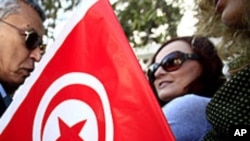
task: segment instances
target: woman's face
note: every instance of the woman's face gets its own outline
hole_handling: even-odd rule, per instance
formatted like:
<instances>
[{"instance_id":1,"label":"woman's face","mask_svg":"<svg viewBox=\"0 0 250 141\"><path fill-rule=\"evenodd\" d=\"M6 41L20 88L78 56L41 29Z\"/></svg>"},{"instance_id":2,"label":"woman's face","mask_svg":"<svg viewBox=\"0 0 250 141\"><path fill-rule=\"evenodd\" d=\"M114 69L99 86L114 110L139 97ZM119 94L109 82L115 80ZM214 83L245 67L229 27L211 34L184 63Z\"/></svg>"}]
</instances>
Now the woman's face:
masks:
<instances>
[{"instance_id":1,"label":"woman's face","mask_svg":"<svg viewBox=\"0 0 250 141\"><path fill-rule=\"evenodd\" d=\"M200 64L199 64L197 60L186 60L179 69L169 72L166 71L161 67L158 68L155 73L155 78L154 85L156 89L158 95L160 99L164 101L168 101L176 97L186 94L189 88L189 86L202 72L202 68ZM155 61L156 63L160 63L165 56L175 51L180 51L184 53L193 53L190 46L186 42L182 41L175 41L165 46L157 55Z\"/></svg>"},{"instance_id":2,"label":"woman's face","mask_svg":"<svg viewBox=\"0 0 250 141\"><path fill-rule=\"evenodd\" d=\"M249 5L250 5L248 0L215 0L215 10L216 12L221 13L221 19L223 23L231 27L239 28L243 28L246 26L247 22L246 22L249 17L250 17L249 14L250 10L248 9L250 8Z\"/></svg>"}]
</instances>

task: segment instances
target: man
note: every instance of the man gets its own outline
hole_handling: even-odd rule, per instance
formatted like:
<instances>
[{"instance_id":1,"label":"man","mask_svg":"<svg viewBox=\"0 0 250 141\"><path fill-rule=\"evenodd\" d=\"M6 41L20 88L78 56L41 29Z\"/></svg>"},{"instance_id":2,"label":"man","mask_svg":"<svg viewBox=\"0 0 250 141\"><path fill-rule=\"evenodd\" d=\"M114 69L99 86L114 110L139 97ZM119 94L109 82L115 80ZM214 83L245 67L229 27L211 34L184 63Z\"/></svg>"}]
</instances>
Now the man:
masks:
<instances>
[{"instance_id":1,"label":"man","mask_svg":"<svg viewBox=\"0 0 250 141\"><path fill-rule=\"evenodd\" d=\"M19 86L24 83L25 80L30 74L34 69L36 62L39 62L44 52L45 48L42 43L42 37L44 33L43 21L45 20L45 14L35 0L0 0L0 117L6 109L11 102L11 98L14 93Z\"/></svg>"}]
</instances>

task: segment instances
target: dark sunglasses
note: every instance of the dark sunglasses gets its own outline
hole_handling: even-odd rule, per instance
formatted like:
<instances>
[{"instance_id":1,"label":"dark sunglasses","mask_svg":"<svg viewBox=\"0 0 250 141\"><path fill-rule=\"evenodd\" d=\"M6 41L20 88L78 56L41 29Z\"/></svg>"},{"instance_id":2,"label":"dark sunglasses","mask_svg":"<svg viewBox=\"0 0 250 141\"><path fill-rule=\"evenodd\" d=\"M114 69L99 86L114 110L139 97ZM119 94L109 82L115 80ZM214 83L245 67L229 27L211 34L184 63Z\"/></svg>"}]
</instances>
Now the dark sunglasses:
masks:
<instances>
[{"instance_id":1,"label":"dark sunglasses","mask_svg":"<svg viewBox=\"0 0 250 141\"><path fill-rule=\"evenodd\" d=\"M165 56L160 63L154 63L149 66L147 73L148 77L151 82L154 81L155 78L154 74L159 67L162 67L165 71L170 72L178 70L185 61L189 59L194 60L200 59L199 58L199 56L195 54L189 54L178 51L175 51Z\"/></svg>"},{"instance_id":2,"label":"dark sunglasses","mask_svg":"<svg viewBox=\"0 0 250 141\"><path fill-rule=\"evenodd\" d=\"M1 19L0 20L0 21L19 31L21 35L25 36L25 42L27 49L32 50L33 50L38 47L40 50L42 55L43 54L44 54L46 49L46 45L42 44L42 39L35 31L31 31L23 30L14 25L7 22Z\"/></svg>"}]
</instances>

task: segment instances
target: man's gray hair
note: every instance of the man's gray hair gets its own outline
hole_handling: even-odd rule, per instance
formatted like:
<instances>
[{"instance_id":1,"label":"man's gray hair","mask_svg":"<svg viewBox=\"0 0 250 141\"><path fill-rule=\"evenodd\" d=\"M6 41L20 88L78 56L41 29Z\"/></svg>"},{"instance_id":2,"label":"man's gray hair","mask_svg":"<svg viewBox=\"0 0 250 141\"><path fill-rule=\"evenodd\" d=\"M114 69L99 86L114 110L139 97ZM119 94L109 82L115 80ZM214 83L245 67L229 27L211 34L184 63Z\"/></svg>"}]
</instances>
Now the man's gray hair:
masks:
<instances>
[{"instance_id":1,"label":"man's gray hair","mask_svg":"<svg viewBox=\"0 0 250 141\"><path fill-rule=\"evenodd\" d=\"M0 18L2 19L6 17L11 14L16 13L17 13L19 8L20 8L20 6L18 2L18 1L22 1L24 2L33 8L39 15L43 22L44 20L45 22L46 16L45 18L45 14L44 12L38 3L37 0L0 0Z\"/></svg>"}]
</instances>

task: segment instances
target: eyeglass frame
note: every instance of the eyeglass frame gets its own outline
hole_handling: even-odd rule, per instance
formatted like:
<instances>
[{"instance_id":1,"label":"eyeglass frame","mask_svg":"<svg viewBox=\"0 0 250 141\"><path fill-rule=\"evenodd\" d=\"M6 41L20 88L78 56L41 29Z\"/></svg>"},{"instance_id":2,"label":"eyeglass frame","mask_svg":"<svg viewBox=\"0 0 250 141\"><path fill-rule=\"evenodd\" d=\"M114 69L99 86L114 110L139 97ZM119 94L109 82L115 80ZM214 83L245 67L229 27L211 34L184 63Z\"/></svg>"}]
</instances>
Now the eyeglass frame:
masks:
<instances>
[{"instance_id":1,"label":"eyeglass frame","mask_svg":"<svg viewBox=\"0 0 250 141\"><path fill-rule=\"evenodd\" d=\"M25 44L27 49L29 50L33 50L37 48L38 47L40 49L41 53L42 56L44 54L46 49L46 45L42 43L42 39L37 32L33 30L29 31L21 29L18 27L8 22L7 22L4 20L0 18L0 22L5 23L7 25L8 25L13 28L17 30L21 35L25 36ZM33 33L37 35L38 38L40 43L36 46L32 47L28 47L27 45L27 41L31 34L33 34Z\"/></svg>"},{"instance_id":2,"label":"eyeglass frame","mask_svg":"<svg viewBox=\"0 0 250 141\"><path fill-rule=\"evenodd\" d=\"M165 55L167 56L164 56L160 63L154 63L149 66L147 71L147 75L149 79L151 82L155 80L155 75L154 77L155 72L160 68L158 67L162 67L165 71L170 72L176 71L177 70L182 66L185 61L190 60L198 60L200 58L199 55L192 53L184 53L180 51L173 51L175 52L170 52L172 53ZM174 65L178 65L179 66L172 70L166 70L168 69L164 67L169 60L169 56L175 53L179 53L180 54L180 58L178 58L174 59L179 62L176 63L179 63ZM179 59L177 60L175 59Z\"/></svg>"}]
</instances>

